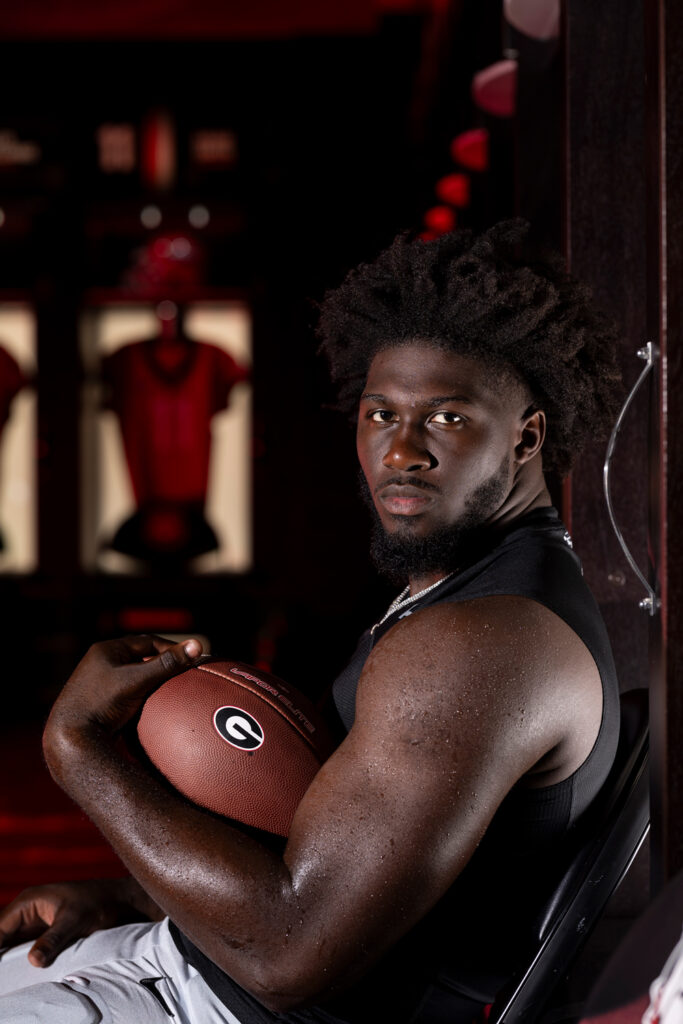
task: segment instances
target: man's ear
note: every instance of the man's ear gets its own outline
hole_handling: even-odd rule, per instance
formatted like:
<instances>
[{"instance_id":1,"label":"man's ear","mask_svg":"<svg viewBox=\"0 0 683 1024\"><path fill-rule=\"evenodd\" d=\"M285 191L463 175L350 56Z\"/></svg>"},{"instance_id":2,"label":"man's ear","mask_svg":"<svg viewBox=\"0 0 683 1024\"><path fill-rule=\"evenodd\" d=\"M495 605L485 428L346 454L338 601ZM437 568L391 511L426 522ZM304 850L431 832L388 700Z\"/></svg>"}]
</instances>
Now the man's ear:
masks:
<instances>
[{"instance_id":1,"label":"man's ear","mask_svg":"<svg viewBox=\"0 0 683 1024\"><path fill-rule=\"evenodd\" d=\"M531 407L524 415L521 430L521 438L515 448L515 460L519 466L531 459L541 450L546 435L546 419L545 414L541 409L535 410Z\"/></svg>"}]
</instances>

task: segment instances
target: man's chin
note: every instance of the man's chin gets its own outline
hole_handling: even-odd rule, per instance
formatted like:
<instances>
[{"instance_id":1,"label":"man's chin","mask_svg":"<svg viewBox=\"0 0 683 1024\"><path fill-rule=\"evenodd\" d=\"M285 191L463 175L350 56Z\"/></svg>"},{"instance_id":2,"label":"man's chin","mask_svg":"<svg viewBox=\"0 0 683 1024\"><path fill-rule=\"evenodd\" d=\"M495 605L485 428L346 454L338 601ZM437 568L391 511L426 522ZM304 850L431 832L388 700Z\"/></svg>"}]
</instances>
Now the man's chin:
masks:
<instances>
[{"instance_id":1,"label":"man's chin","mask_svg":"<svg viewBox=\"0 0 683 1024\"><path fill-rule=\"evenodd\" d=\"M465 503L463 513L458 521L446 526L430 527L426 515L406 516L393 516L385 527L365 479L361 474L361 495L373 514L373 529L371 541L371 557L378 570L395 583L404 583L411 578L437 572L452 572L463 566L478 549L482 539L489 531L491 523L509 491L509 460L506 456L502 461L498 471L473 491Z\"/></svg>"}]
</instances>

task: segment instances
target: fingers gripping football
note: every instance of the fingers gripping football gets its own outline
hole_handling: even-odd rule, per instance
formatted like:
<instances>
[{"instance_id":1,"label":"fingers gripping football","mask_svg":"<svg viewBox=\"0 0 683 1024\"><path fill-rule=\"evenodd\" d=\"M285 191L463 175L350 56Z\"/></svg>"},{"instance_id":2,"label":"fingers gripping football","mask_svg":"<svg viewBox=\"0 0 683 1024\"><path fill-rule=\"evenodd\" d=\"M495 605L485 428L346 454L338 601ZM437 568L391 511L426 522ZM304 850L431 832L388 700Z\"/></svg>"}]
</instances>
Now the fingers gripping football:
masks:
<instances>
[{"instance_id":1,"label":"fingers gripping football","mask_svg":"<svg viewBox=\"0 0 683 1024\"><path fill-rule=\"evenodd\" d=\"M92 726L109 734L116 733L136 715L148 695L169 678L193 665L201 653L201 644L194 639L178 643L152 635L126 637L93 645L70 677L55 704L48 722L47 736L58 729L85 730Z\"/></svg>"}]
</instances>

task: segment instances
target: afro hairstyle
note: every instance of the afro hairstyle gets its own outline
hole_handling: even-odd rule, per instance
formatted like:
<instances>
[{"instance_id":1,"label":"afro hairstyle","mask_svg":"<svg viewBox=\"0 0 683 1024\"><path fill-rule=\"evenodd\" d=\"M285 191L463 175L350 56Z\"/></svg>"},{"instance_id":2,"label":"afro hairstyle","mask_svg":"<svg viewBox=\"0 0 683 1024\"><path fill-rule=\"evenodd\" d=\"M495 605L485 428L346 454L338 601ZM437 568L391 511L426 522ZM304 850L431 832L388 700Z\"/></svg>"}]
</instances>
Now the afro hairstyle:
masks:
<instances>
[{"instance_id":1,"label":"afro hairstyle","mask_svg":"<svg viewBox=\"0 0 683 1024\"><path fill-rule=\"evenodd\" d=\"M374 260L350 272L339 288L326 294L321 304L317 331L338 395L338 408L354 416L372 360L378 351L401 344L423 341L482 361L499 372L503 381L510 370L528 386L534 407L547 413L547 434L543 450L544 468L566 473L588 440L606 436L618 410L620 377L616 361L617 327L593 306L590 290L567 274L560 256L532 254L528 244L528 224L520 219L500 223L478 236L463 230L426 241L401 234Z\"/></svg>"}]
</instances>

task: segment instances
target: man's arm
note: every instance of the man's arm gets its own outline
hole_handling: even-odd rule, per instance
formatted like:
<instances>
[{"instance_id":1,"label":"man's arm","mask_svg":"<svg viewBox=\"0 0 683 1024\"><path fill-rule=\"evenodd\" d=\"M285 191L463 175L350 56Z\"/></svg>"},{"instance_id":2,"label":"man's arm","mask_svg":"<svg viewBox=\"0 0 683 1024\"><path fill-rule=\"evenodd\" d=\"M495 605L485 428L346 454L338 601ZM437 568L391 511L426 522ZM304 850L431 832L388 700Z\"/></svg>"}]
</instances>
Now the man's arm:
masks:
<instances>
[{"instance_id":1,"label":"man's arm","mask_svg":"<svg viewBox=\"0 0 683 1024\"><path fill-rule=\"evenodd\" d=\"M114 736L158 682L190 662L180 647L140 638L129 643L96 645L75 672L53 710L45 735L45 754L54 777L92 817L141 885L213 961L266 1005L280 1011L330 995L354 981L440 898L468 861L505 794L527 772L567 744L568 721L579 690L594 693L595 668L583 645L559 619L532 602L514 598L490 598L467 605L438 606L403 620L382 639L368 661L359 687L355 728L317 775L298 809L282 858L230 825L167 793L142 767L119 756ZM542 643L529 643L540 629ZM162 650L152 662L140 660Z\"/></svg>"}]
</instances>

